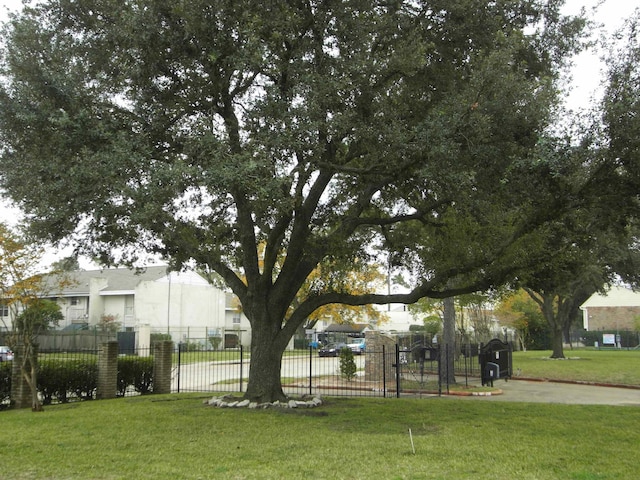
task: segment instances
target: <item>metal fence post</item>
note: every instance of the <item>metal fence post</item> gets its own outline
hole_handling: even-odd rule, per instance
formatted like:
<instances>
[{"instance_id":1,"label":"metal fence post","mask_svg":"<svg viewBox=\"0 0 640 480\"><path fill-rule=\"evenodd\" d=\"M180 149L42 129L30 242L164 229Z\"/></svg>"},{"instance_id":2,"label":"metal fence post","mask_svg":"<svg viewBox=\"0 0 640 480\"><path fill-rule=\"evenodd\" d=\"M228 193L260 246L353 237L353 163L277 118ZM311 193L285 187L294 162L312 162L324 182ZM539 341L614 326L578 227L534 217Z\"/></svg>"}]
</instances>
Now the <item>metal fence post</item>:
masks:
<instances>
[{"instance_id":1,"label":"metal fence post","mask_svg":"<svg viewBox=\"0 0 640 480\"><path fill-rule=\"evenodd\" d=\"M244 345L240 344L240 377L239 388L239 392L243 392L243 368L244 364L243 363L244 359L243 350L243 346Z\"/></svg>"},{"instance_id":2,"label":"metal fence post","mask_svg":"<svg viewBox=\"0 0 640 480\"><path fill-rule=\"evenodd\" d=\"M386 379L386 351L384 343L382 345L382 364L383 370L382 368L383 388L383 396L385 399L387 394Z\"/></svg>"},{"instance_id":3,"label":"metal fence post","mask_svg":"<svg viewBox=\"0 0 640 480\"><path fill-rule=\"evenodd\" d=\"M400 398L400 374L401 370L400 361L400 348L398 344L396 343L395 349L396 363L396 398Z\"/></svg>"},{"instance_id":4,"label":"metal fence post","mask_svg":"<svg viewBox=\"0 0 640 480\"><path fill-rule=\"evenodd\" d=\"M181 362L182 342L178 343L178 360L176 380L177 380L177 393L180 393L180 382Z\"/></svg>"},{"instance_id":5,"label":"metal fence post","mask_svg":"<svg viewBox=\"0 0 640 480\"><path fill-rule=\"evenodd\" d=\"M309 347L309 394L311 397L312 393L312 373L313 353L313 348L310 344Z\"/></svg>"}]
</instances>

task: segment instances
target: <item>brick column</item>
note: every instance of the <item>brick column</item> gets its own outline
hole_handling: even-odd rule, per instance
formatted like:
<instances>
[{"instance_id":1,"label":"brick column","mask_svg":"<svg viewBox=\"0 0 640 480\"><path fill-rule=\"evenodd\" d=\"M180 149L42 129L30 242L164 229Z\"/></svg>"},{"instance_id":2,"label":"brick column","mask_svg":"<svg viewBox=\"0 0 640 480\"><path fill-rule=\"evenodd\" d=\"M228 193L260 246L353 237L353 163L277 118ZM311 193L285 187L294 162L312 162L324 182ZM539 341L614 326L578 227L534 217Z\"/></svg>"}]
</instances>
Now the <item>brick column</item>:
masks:
<instances>
[{"instance_id":1,"label":"brick column","mask_svg":"<svg viewBox=\"0 0 640 480\"><path fill-rule=\"evenodd\" d=\"M395 380L395 371L393 365L395 362L395 350L396 340L390 336L376 332L365 332L366 343L365 354L365 379L368 381L374 381L383 382L385 379L388 385ZM383 350L385 358L383 360Z\"/></svg>"},{"instance_id":2,"label":"brick column","mask_svg":"<svg viewBox=\"0 0 640 480\"><path fill-rule=\"evenodd\" d=\"M98 361L98 376L97 391L96 395L97 399L104 399L115 398L117 395L117 374L118 352L118 341L111 341L102 344L99 352Z\"/></svg>"},{"instance_id":3,"label":"brick column","mask_svg":"<svg viewBox=\"0 0 640 480\"><path fill-rule=\"evenodd\" d=\"M171 376L172 364L173 342L169 340L155 343L153 350L154 357L153 374L153 393L164 394L171 393Z\"/></svg>"}]
</instances>

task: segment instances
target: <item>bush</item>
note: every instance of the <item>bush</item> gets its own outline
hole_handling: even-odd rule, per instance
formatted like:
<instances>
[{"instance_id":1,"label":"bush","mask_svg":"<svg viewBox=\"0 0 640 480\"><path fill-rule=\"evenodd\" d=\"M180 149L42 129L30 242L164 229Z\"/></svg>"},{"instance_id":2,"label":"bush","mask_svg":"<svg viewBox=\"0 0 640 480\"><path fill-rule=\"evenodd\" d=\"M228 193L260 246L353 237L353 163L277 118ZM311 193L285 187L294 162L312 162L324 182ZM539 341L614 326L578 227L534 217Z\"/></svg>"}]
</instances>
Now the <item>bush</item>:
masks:
<instances>
[{"instance_id":1,"label":"bush","mask_svg":"<svg viewBox=\"0 0 640 480\"><path fill-rule=\"evenodd\" d=\"M6 404L10 400L11 388L12 365L13 361L5 361L0 363L0 408Z\"/></svg>"},{"instance_id":2,"label":"bush","mask_svg":"<svg viewBox=\"0 0 640 480\"><path fill-rule=\"evenodd\" d=\"M169 334L157 333L152 333L150 336L150 342L152 347L154 347L156 343L158 343L164 341L171 341L172 339L171 335Z\"/></svg>"},{"instance_id":3,"label":"bush","mask_svg":"<svg viewBox=\"0 0 640 480\"><path fill-rule=\"evenodd\" d=\"M340 370L341 376L345 378L350 381L354 378L356 373L357 369L355 362L353 353L351 349L346 347L341 350L339 355L340 359Z\"/></svg>"},{"instance_id":4,"label":"bush","mask_svg":"<svg viewBox=\"0 0 640 480\"><path fill-rule=\"evenodd\" d=\"M134 387L135 391L141 394L152 393L153 375L153 357L144 357L128 356L118 358L118 377L117 382L119 395L123 397L130 386Z\"/></svg>"},{"instance_id":5,"label":"bush","mask_svg":"<svg viewBox=\"0 0 640 480\"><path fill-rule=\"evenodd\" d=\"M57 360L42 359L38 363L38 389L42 396L44 405L51 404L54 398L59 402L66 403L72 398L86 400L95 398L98 374L97 362L95 358L83 359Z\"/></svg>"}]
</instances>

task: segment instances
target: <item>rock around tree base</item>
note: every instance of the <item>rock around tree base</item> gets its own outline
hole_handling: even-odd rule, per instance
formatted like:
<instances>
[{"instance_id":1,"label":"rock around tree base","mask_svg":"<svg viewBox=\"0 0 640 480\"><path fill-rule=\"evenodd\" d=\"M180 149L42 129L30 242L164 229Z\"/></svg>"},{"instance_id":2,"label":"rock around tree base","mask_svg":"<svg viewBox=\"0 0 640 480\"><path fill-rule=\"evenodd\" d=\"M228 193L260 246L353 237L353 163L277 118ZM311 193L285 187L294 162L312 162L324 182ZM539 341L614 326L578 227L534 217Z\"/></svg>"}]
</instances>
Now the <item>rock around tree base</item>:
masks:
<instances>
[{"instance_id":1,"label":"rock around tree base","mask_svg":"<svg viewBox=\"0 0 640 480\"><path fill-rule=\"evenodd\" d=\"M255 409L278 408L288 409L301 408L313 408L324 404L320 396L315 396L309 399L305 397L299 400L291 399L285 402L276 401L271 403L263 403L251 402L246 399L239 399L236 397L229 395L219 397L215 397L204 401L205 404L220 408L244 408Z\"/></svg>"}]
</instances>

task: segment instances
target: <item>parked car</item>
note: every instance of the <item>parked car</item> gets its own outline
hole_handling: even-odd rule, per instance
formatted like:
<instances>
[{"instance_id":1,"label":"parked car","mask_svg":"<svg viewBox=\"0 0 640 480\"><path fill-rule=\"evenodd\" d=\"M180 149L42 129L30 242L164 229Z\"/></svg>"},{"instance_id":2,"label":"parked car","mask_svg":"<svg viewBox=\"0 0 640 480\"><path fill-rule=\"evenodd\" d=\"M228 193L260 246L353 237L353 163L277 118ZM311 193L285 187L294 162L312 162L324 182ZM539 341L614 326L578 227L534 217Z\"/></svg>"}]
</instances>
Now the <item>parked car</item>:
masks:
<instances>
[{"instance_id":1,"label":"parked car","mask_svg":"<svg viewBox=\"0 0 640 480\"><path fill-rule=\"evenodd\" d=\"M325 346L318 350L319 357L335 357L339 356L340 352L343 348L348 348L347 344L343 343L333 343Z\"/></svg>"},{"instance_id":2,"label":"parked car","mask_svg":"<svg viewBox=\"0 0 640 480\"><path fill-rule=\"evenodd\" d=\"M352 351L355 355L359 355L363 353L365 350L365 342L366 341L362 340L354 343L350 343L347 345Z\"/></svg>"},{"instance_id":3,"label":"parked car","mask_svg":"<svg viewBox=\"0 0 640 480\"><path fill-rule=\"evenodd\" d=\"M11 361L14 359L14 355L10 348L7 346L0 346L0 361Z\"/></svg>"}]
</instances>

